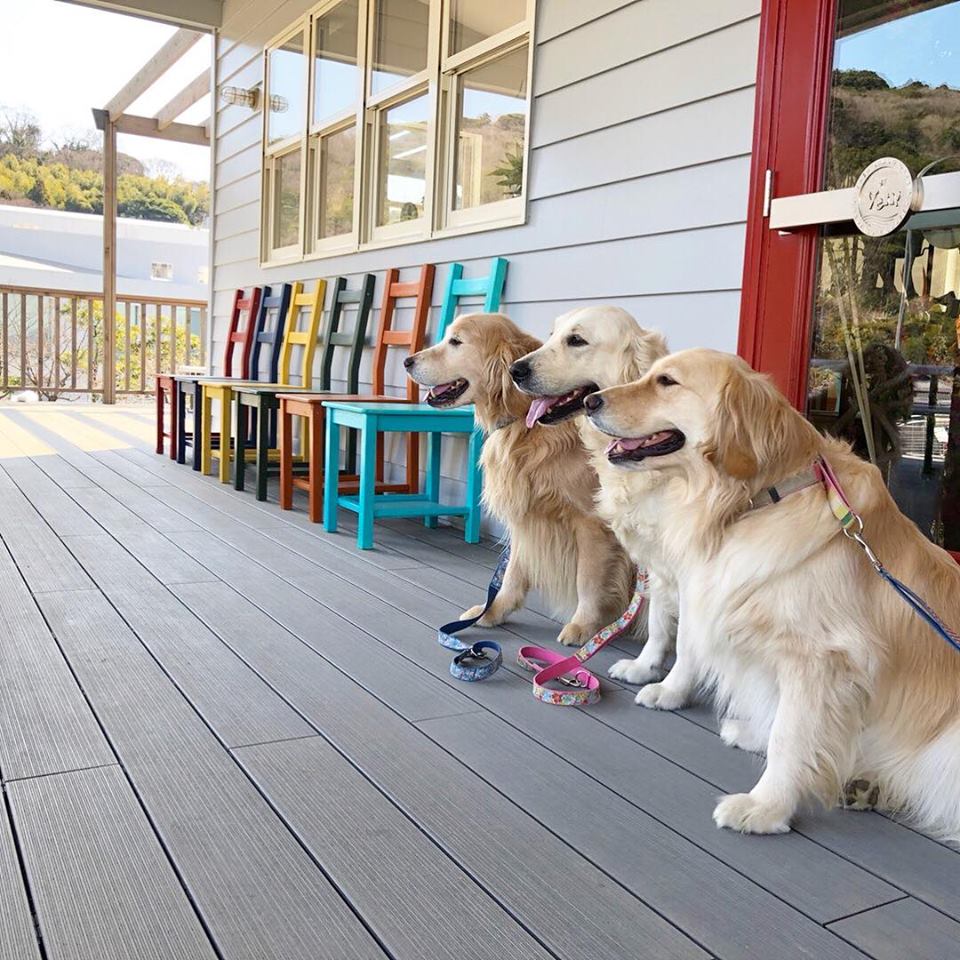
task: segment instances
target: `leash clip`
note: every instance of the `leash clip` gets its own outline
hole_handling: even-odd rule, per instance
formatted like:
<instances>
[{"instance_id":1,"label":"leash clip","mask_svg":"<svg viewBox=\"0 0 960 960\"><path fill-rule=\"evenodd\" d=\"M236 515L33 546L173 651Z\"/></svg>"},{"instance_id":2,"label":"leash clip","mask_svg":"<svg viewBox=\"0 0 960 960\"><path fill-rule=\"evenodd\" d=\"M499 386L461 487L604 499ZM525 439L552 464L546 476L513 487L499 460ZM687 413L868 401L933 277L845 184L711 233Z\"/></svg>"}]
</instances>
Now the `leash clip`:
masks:
<instances>
[{"instance_id":1,"label":"leash clip","mask_svg":"<svg viewBox=\"0 0 960 960\"><path fill-rule=\"evenodd\" d=\"M572 678L564 675L559 676L557 680L567 686L577 688L586 688L587 684L583 682L580 678L581 671L578 671Z\"/></svg>"},{"instance_id":2,"label":"leash clip","mask_svg":"<svg viewBox=\"0 0 960 960\"><path fill-rule=\"evenodd\" d=\"M863 536L862 536L864 525L862 518L857 514L852 514L853 518L857 525L856 530L851 530L852 524L851 527L844 527L842 531L845 536L859 545L864 551L868 559L878 572L883 569L883 565Z\"/></svg>"}]
</instances>

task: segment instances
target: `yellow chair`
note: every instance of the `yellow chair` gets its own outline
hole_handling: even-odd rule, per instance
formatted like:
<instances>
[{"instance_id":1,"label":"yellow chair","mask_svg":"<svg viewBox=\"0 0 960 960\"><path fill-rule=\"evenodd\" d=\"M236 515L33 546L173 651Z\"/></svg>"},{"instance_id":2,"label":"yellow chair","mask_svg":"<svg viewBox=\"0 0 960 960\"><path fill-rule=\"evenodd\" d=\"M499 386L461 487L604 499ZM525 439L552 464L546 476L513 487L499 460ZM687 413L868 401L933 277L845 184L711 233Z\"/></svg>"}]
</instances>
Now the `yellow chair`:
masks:
<instances>
[{"instance_id":1,"label":"yellow chair","mask_svg":"<svg viewBox=\"0 0 960 960\"><path fill-rule=\"evenodd\" d=\"M302 283L294 282L292 289L280 355L278 381L273 386L291 388L291 370L294 346L303 346L300 368L300 389L309 389L312 384L313 367L326 290L326 280L320 278L312 292L304 293ZM223 379L202 382L201 413L201 472L210 474L214 454L212 424L213 404L219 401L221 414L219 457L219 478L222 483L229 482L231 448L234 444L231 436L232 420L231 411L235 387L243 385L272 386L254 381ZM245 439L239 436L234 443L242 451Z\"/></svg>"}]
</instances>

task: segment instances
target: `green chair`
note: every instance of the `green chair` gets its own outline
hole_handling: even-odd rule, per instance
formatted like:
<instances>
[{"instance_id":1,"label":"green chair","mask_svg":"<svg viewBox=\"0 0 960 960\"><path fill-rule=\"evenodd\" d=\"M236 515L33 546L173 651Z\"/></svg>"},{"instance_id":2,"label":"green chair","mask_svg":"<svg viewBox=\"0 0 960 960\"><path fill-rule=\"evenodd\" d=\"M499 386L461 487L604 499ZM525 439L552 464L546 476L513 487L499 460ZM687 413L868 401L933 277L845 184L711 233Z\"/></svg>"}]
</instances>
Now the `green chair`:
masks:
<instances>
[{"instance_id":1,"label":"green chair","mask_svg":"<svg viewBox=\"0 0 960 960\"><path fill-rule=\"evenodd\" d=\"M360 549L371 549L373 545L373 524L376 517L423 517L426 527L436 526L439 516L463 516L465 520L465 541L473 543L479 541L481 478L479 459L483 441L482 432L475 426L473 406L439 411L425 404L412 405L332 401L323 403L326 411L323 527L330 532L336 531L338 509L342 508L358 514L357 542ZM397 432L427 433L428 456L424 488L419 494L376 493L376 452L379 434ZM488 276L463 279L463 264L451 263L441 309L437 340L443 338L463 298L483 296L483 312L498 312L509 262L503 258L494 258ZM468 435L468 454L464 503L443 503L440 498L441 437L445 433ZM341 427L359 435L360 455L358 493L339 493ZM348 439L347 466L350 470Z\"/></svg>"}]
</instances>

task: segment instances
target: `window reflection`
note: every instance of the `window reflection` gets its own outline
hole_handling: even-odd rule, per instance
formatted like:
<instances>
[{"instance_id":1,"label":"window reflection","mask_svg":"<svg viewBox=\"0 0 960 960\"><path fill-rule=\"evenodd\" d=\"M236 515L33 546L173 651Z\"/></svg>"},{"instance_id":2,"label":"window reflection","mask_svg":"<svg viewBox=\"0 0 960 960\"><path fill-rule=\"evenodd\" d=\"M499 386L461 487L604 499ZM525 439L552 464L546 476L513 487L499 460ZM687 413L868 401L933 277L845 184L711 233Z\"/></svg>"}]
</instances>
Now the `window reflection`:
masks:
<instances>
[{"instance_id":1,"label":"window reflection","mask_svg":"<svg viewBox=\"0 0 960 960\"><path fill-rule=\"evenodd\" d=\"M303 32L296 34L280 46L270 51L268 62L268 83L269 99L266 105L268 120L268 142L271 143L301 134L305 115L305 66Z\"/></svg>"},{"instance_id":2,"label":"window reflection","mask_svg":"<svg viewBox=\"0 0 960 960\"><path fill-rule=\"evenodd\" d=\"M378 205L377 226L403 221L416 220L423 216L426 190L426 162L428 119L428 97L424 95L382 112L379 132L380 154L378 165Z\"/></svg>"},{"instance_id":3,"label":"window reflection","mask_svg":"<svg viewBox=\"0 0 960 960\"><path fill-rule=\"evenodd\" d=\"M375 95L405 78L413 76L426 68L430 4L421 0L376 0L374 19L373 63L371 73L371 90Z\"/></svg>"}]
</instances>

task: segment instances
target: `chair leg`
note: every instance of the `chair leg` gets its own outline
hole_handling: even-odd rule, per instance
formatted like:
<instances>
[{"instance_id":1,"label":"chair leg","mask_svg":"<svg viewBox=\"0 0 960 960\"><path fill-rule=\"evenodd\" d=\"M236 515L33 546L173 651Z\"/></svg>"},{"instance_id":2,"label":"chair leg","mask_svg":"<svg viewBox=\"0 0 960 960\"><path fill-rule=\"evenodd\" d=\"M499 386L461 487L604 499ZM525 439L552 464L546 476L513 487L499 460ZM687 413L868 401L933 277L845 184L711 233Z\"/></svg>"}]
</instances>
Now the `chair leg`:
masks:
<instances>
[{"instance_id":1,"label":"chair leg","mask_svg":"<svg viewBox=\"0 0 960 960\"><path fill-rule=\"evenodd\" d=\"M292 510L293 493L292 436L292 417L285 405L281 405L278 418L280 467L279 490L279 503L282 510ZM311 459L310 467L311 485L312 490L313 463Z\"/></svg>"},{"instance_id":2,"label":"chair leg","mask_svg":"<svg viewBox=\"0 0 960 960\"><path fill-rule=\"evenodd\" d=\"M231 409L232 391L225 389L219 391L221 400L221 425L219 449L219 478L221 483L230 483L231 431ZM238 445L243 434L242 427L242 419L238 417L236 434ZM238 397L237 401L238 409L240 406Z\"/></svg>"},{"instance_id":3,"label":"chair leg","mask_svg":"<svg viewBox=\"0 0 960 960\"><path fill-rule=\"evenodd\" d=\"M261 501L266 501L269 464L269 436L270 418L267 411L261 407L257 407L257 437L256 460L256 500Z\"/></svg>"},{"instance_id":4,"label":"chair leg","mask_svg":"<svg viewBox=\"0 0 960 960\"><path fill-rule=\"evenodd\" d=\"M327 417L324 445L324 470L323 483L324 487L323 510L323 521L325 531L333 533L337 531L338 506L339 439L340 431L339 425L334 422L332 418L333 411L326 411Z\"/></svg>"},{"instance_id":5,"label":"chair leg","mask_svg":"<svg viewBox=\"0 0 960 960\"><path fill-rule=\"evenodd\" d=\"M170 443L169 454L170 460L176 460L178 448L178 398L175 384L171 384L169 388L170 422L170 430L169 437Z\"/></svg>"},{"instance_id":6,"label":"chair leg","mask_svg":"<svg viewBox=\"0 0 960 960\"><path fill-rule=\"evenodd\" d=\"M376 451L377 423L375 417L368 417L360 432L359 495L358 547L364 550L373 549L374 504L376 479Z\"/></svg>"},{"instance_id":7,"label":"chair leg","mask_svg":"<svg viewBox=\"0 0 960 960\"><path fill-rule=\"evenodd\" d=\"M158 379L156 385L155 391L156 417L156 453L162 455L164 451L164 406L165 392Z\"/></svg>"},{"instance_id":8,"label":"chair leg","mask_svg":"<svg viewBox=\"0 0 960 960\"><path fill-rule=\"evenodd\" d=\"M201 433L199 439L196 433L194 439L194 456L196 459L198 442L201 446L200 467L202 473L206 475L210 474L212 463L212 391L199 387L202 396L201 405Z\"/></svg>"},{"instance_id":9,"label":"chair leg","mask_svg":"<svg viewBox=\"0 0 960 960\"><path fill-rule=\"evenodd\" d=\"M419 492L419 466L420 434L410 432L407 436L406 469L406 493L413 494Z\"/></svg>"},{"instance_id":10,"label":"chair leg","mask_svg":"<svg viewBox=\"0 0 960 960\"><path fill-rule=\"evenodd\" d=\"M175 392L177 397L176 462L179 464L185 464L186 450L186 395L181 389L180 384L175 384Z\"/></svg>"},{"instance_id":11,"label":"chair leg","mask_svg":"<svg viewBox=\"0 0 960 960\"><path fill-rule=\"evenodd\" d=\"M436 432L430 432L427 440L428 448L428 461L426 481L426 492L430 501L434 503L440 502L441 450L442 433ZM424 525L428 528L437 528L439 520L437 516L424 516Z\"/></svg>"},{"instance_id":12,"label":"chair leg","mask_svg":"<svg viewBox=\"0 0 960 960\"><path fill-rule=\"evenodd\" d=\"M193 432L192 455L192 469L199 472L202 468L202 447L201 447L203 432L202 412L203 408L202 395L204 391L199 385L194 385L193 400Z\"/></svg>"},{"instance_id":13,"label":"chair leg","mask_svg":"<svg viewBox=\"0 0 960 960\"><path fill-rule=\"evenodd\" d=\"M234 489L240 491L244 490L245 484L246 456L246 448L238 441L238 447L234 461ZM238 437L243 436L243 428L249 409L242 404L238 395L235 413L236 423L236 432Z\"/></svg>"},{"instance_id":14,"label":"chair leg","mask_svg":"<svg viewBox=\"0 0 960 960\"><path fill-rule=\"evenodd\" d=\"M308 484L308 510L310 522L316 523L320 521L322 513L322 503L323 469L321 460L324 448L324 408L312 406L309 420Z\"/></svg>"},{"instance_id":15,"label":"chair leg","mask_svg":"<svg viewBox=\"0 0 960 960\"><path fill-rule=\"evenodd\" d=\"M480 538L481 511L482 473L480 462L483 440L482 432L476 429L470 436L468 447L468 466L466 490L466 503L468 510L465 522L465 529L464 540L469 543L478 543Z\"/></svg>"}]
</instances>

